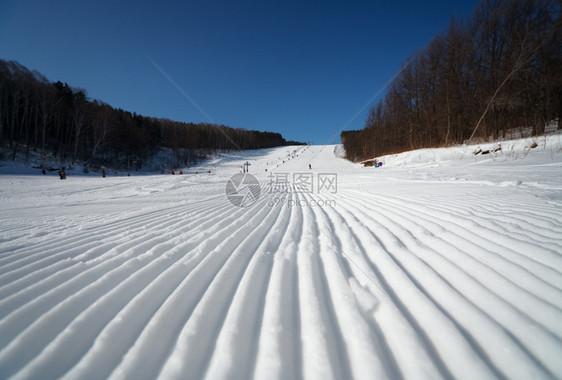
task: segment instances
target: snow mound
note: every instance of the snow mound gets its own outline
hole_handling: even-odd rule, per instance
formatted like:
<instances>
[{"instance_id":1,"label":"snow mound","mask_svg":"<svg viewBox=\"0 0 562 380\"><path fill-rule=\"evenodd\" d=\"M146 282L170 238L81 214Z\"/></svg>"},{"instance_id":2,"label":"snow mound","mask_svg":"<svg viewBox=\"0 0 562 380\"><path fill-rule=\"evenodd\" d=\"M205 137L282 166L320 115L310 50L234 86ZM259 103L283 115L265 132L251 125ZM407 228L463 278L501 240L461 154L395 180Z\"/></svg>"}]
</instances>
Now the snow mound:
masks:
<instances>
[{"instance_id":1,"label":"snow mound","mask_svg":"<svg viewBox=\"0 0 562 380\"><path fill-rule=\"evenodd\" d=\"M534 161L554 162L559 161L562 154L562 134L554 134L546 136L472 145L465 145L443 148L422 149L376 158L386 165L408 167L435 165L474 164L494 161L499 162L523 160L527 164Z\"/></svg>"}]
</instances>

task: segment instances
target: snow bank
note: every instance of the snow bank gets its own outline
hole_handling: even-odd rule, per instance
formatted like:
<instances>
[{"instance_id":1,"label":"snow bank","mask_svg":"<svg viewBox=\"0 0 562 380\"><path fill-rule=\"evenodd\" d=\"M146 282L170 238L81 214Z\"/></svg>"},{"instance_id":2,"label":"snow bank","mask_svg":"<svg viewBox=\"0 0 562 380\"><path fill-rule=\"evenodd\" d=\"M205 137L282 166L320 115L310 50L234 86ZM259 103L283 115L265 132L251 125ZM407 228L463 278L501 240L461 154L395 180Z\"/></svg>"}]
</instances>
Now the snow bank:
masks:
<instances>
[{"instance_id":1,"label":"snow bank","mask_svg":"<svg viewBox=\"0 0 562 380\"><path fill-rule=\"evenodd\" d=\"M493 161L497 162L516 161L523 160L526 164L537 160L547 162L554 162L559 161L562 154L562 134L553 134L553 135L472 145L465 145L443 148L420 149L397 154L378 157L377 159L385 165L390 166L410 167L438 165L473 164Z\"/></svg>"}]
</instances>

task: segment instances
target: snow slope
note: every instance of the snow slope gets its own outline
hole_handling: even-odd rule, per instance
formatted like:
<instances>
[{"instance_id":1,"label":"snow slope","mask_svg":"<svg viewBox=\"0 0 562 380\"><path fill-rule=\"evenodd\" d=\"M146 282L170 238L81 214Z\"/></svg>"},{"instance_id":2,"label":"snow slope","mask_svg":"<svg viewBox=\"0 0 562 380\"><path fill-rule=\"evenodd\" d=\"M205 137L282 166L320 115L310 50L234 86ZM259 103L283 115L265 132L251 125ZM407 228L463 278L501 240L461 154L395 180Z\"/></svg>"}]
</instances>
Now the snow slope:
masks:
<instances>
[{"instance_id":1,"label":"snow slope","mask_svg":"<svg viewBox=\"0 0 562 380\"><path fill-rule=\"evenodd\" d=\"M336 146L290 147L223 155L181 176L163 175L101 178L72 176L61 182L55 175L37 176L0 174L0 378L37 379L141 378L186 379L311 379L562 378L562 169L562 155L555 136L544 145L516 156L473 157L473 147L418 151L386 158L383 168L363 168L335 156ZM247 161L262 186L260 200L250 208L236 208L225 197L225 183ZM295 181L312 176L312 189L292 188Z\"/></svg>"}]
</instances>

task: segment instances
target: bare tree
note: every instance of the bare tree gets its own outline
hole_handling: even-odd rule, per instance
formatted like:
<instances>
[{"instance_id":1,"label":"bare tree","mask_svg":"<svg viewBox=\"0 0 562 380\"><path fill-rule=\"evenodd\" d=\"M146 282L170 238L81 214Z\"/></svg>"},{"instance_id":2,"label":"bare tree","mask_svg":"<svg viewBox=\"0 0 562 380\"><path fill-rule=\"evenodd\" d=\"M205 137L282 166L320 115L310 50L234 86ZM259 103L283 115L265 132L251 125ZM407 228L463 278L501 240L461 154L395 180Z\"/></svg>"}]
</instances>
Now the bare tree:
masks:
<instances>
[{"instance_id":1,"label":"bare tree","mask_svg":"<svg viewBox=\"0 0 562 380\"><path fill-rule=\"evenodd\" d=\"M73 102L73 114L72 112L74 131L74 151L72 159L72 163L75 163L76 159L77 159L80 140L87 119L88 113L89 103L88 103L85 91L79 90L74 93Z\"/></svg>"},{"instance_id":2,"label":"bare tree","mask_svg":"<svg viewBox=\"0 0 562 380\"><path fill-rule=\"evenodd\" d=\"M50 123L53 118L53 114L56 100L54 88L50 85L46 85L41 88L39 95L39 106L41 118L41 146L40 153L44 164L46 157L46 151L45 151L47 131Z\"/></svg>"}]
</instances>

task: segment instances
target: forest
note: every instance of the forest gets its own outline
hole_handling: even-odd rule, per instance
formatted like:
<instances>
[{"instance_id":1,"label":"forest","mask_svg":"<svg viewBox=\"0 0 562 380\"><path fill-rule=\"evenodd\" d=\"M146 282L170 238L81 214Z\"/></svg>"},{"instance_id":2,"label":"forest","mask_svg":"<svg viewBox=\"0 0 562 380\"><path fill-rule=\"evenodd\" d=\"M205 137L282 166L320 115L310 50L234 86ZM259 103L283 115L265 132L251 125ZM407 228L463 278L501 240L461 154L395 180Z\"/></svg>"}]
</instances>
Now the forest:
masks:
<instances>
[{"instance_id":1,"label":"forest","mask_svg":"<svg viewBox=\"0 0 562 380\"><path fill-rule=\"evenodd\" d=\"M407 59L398 75L389 87L384 98L370 109L364 129L354 131L343 131L340 136L349 160L358 161L414 149L444 146L502 138L506 131L515 128L532 128L532 135L544 133L545 124L557 120L560 130L562 111L562 23L561 14L562 2L546 0L485 0L477 6L470 20L452 19L447 30L434 38L426 48Z\"/></svg>"},{"instance_id":2,"label":"forest","mask_svg":"<svg viewBox=\"0 0 562 380\"><path fill-rule=\"evenodd\" d=\"M15 61L0 60L0 142L8 156L0 158L14 160L19 155L29 156L31 152L38 152L44 160L48 157L55 158L59 163L80 164L86 167L106 166L116 168L143 169L144 164L162 148L169 148L174 154L176 165L189 165L215 152L248 149L255 149L286 145L302 144L294 141L287 141L278 133L257 131L205 123L188 123L143 116L113 107L98 100L89 99L85 90L72 88L66 83L49 81L37 71L32 71Z\"/></svg>"}]
</instances>

